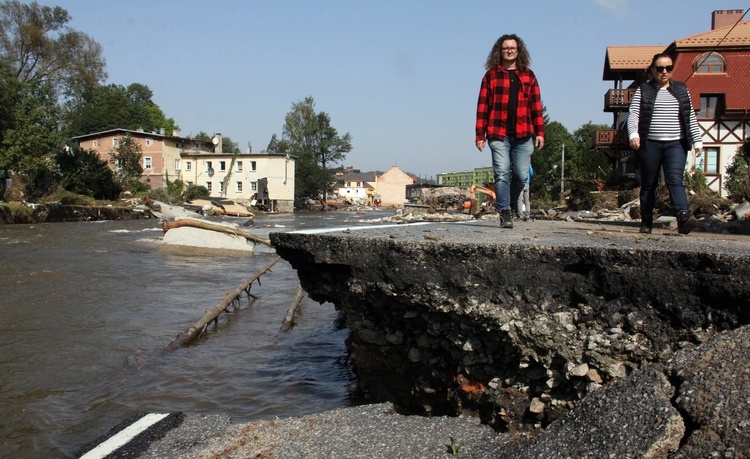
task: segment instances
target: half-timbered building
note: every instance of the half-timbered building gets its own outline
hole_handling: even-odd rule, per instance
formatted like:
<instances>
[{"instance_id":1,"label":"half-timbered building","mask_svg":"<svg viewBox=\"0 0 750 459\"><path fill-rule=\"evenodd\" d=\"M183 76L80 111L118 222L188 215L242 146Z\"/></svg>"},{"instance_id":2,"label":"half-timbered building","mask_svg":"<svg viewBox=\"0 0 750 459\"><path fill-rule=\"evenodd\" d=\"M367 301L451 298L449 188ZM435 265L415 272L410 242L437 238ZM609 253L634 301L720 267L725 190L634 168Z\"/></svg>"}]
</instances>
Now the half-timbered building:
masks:
<instances>
[{"instance_id":1,"label":"half-timbered building","mask_svg":"<svg viewBox=\"0 0 750 459\"><path fill-rule=\"evenodd\" d=\"M712 12L712 30L674 41L668 46L609 46L606 51L603 80L614 82L614 88L605 93L604 110L613 114L612 129L596 131L593 148L604 152L612 160L618 177L632 177L635 173L633 157L628 145L626 127L628 107L636 89L647 77L646 69L655 53L665 52L672 56L675 65L673 79L686 82L703 135L704 154L699 157L688 155L688 167L699 167L704 173L711 188L723 196L726 169L731 163L739 147L750 134L750 21L743 21L744 10L722 10Z\"/></svg>"}]
</instances>

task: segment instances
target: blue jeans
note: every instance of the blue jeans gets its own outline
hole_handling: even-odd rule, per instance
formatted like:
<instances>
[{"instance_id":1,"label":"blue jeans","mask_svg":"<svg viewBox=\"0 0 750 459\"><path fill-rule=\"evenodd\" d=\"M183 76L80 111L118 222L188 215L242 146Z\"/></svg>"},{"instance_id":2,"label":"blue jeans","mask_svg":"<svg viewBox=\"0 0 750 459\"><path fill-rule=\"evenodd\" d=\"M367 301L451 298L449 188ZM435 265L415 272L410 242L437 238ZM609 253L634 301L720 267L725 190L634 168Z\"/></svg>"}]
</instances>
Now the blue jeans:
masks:
<instances>
[{"instance_id":1,"label":"blue jeans","mask_svg":"<svg viewBox=\"0 0 750 459\"><path fill-rule=\"evenodd\" d=\"M678 212L689 208L683 181L684 172L687 159L687 153L679 140L673 141L666 141L646 140L645 144L637 154L638 164L640 169L641 181L640 201L642 218L652 216L655 203L660 171L663 167L666 184L669 190L671 204Z\"/></svg>"},{"instance_id":2,"label":"blue jeans","mask_svg":"<svg viewBox=\"0 0 750 459\"><path fill-rule=\"evenodd\" d=\"M499 212L510 208L512 203L517 203L519 197L524 188L534 147L533 137L518 139L507 136L504 140L490 140L489 145L492 155L492 162L496 200L495 206Z\"/></svg>"}]
</instances>

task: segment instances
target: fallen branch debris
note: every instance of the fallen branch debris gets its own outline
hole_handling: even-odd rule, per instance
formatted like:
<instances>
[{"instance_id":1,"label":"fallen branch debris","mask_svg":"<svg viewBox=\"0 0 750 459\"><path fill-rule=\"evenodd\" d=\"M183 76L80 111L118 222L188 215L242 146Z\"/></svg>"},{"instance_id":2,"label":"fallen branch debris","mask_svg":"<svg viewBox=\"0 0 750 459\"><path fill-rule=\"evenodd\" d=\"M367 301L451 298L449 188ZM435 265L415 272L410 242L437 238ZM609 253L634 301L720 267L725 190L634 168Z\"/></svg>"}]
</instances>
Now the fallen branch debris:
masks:
<instances>
[{"instance_id":1,"label":"fallen branch debris","mask_svg":"<svg viewBox=\"0 0 750 459\"><path fill-rule=\"evenodd\" d=\"M163 350L163 352L169 352L174 350L199 338L205 331L210 323L218 320L218 316L234 303L239 301L239 298L244 291L249 296L255 298L250 292L250 286L257 280L260 284L260 276L266 272L282 258L277 257L250 278L239 285L234 291L229 294L219 303L211 309L206 311L203 317L186 331L177 335L176 339L170 342Z\"/></svg>"},{"instance_id":2,"label":"fallen branch debris","mask_svg":"<svg viewBox=\"0 0 750 459\"><path fill-rule=\"evenodd\" d=\"M280 332L284 332L288 331L295 326L294 317L301 302L304 297L304 291L298 282L297 290L293 301L285 317L282 322Z\"/></svg>"}]
</instances>

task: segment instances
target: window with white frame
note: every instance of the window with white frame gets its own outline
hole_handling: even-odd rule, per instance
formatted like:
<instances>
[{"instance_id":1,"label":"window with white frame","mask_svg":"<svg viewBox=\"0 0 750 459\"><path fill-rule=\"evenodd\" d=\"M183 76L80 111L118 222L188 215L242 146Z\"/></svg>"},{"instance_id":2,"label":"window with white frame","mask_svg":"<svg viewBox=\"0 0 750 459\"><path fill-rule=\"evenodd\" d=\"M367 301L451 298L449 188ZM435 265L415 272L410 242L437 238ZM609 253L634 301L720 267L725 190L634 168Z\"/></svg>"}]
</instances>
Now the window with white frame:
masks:
<instances>
[{"instance_id":1,"label":"window with white frame","mask_svg":"<svg viewBox=\"0 0 750 459\"><path fill-rule=\"evenodd\" d=\"M226 162L224 161L219 161L219 171L226 171Z\"/></svg>"},{"instance_id":2,"label":"window with white frame","mask_svg":"<svg viewBox=\"0 0 750 459\"><path fill-rule=\"evenodd\" d=\"M98 146L98 142L97 140L93 140L92 145L94 147L98 147L99 145Z\"/></svg>"},{"instance_id":3,"label":"window with white frame","mask_svg":"<svg viewBox=\"0 0 750 459\"><path fill-rule=\"evenodd\" d=\"M175 159L175 171L180 171L181 169L181 159L177 158L179 159Z\"/></svg>"},{"instance_id":4,"label":"window with white frame","mask_svg":"<svg viewBox=\"0 0 750 459\"><path fill-rule=\"evenodd\" d=\"M255 181L250 181L251 191L255 192L259 190L258 189L257 182Z\"/></svg>"},{"instance_id":5,"label":"window with white frame","mask_svg":"<svg viewBox=\"0 0 750 459\"><path fill-rule=\"evenodd\" d=\"M185 164L185 170L187 171L191 171L192 169L192 162L190 161L186 161Z\"/></svg>"},{"instance_id":6,"label":"window with white frame","mask_svg":"<svg viewBox=\"0 0 750 459\"><path fill-rule=\"evenodd\" d=\"M219 182L219 193L222 194L224 193L224 182L222 181L223 182Z\"/></svg>"},{"instance_id":7,"label":"window with white frame","mask_svg":"<svg viewBox=\"0 0 750 459\"><path fill-rule=\"evenodd\" d=\"M207 173L211 168L212 170L212 161L206 161L206 169Z\"/></svg>"},{"instance_id":8,"label":"window with white frame","mask_svg":"<svg viewBox=\"0 0 750 459\"><path fill-rule=\"evenodd\" d=\"M243 184L241 181L237 181L236 184L236 192L241 193L243 190Z\"/></svg>"},{"instance_id":9,"label":"window with white frame","mask_svg":"<svg viewBox=\"0 0 750 459\"><path fill-rule=\"evenodd\" d=\"M186 181L186 183L188 186L192 186L193 184L193 182L191 181Z\"/></svg>"},{"instance_id":10,"label":"window with white frame","mask_svg":"<svg viewBox=\"0 0 750 459\"><path fill-rule=\"evenodd\" d=\"M250 171L256 171L256 161L250 161Z\"/></svg>"},{"instance_id":11,"label":"window with white frame","mask_svg":"<svg viewBox=\"0 0 750 459\"><path fill-rule=\"evenodd\" d=\"M242 161L236 161L236 171L241 172L243 170L242 165Z\"/></svg>"},{"instance_id":12,"label":"window with white frame","mask_svg":"<svg viewBox=\"0 0 750 459\"><path fill-rule=\"evenodd\" d=\"M113 138L113 147L117 147L119 144L119 138Z\"/></svg>"},{"instance_id":13,"label":"window with white frame","mask_svg":"<svg viewBox=\"0 0 750 459\"><path fill-rule=\"evenodd\" d=\"M152 168L152 157L144 157L144 169L149 170L153 169Z\"/></svg>"},{"instance_id":14,"label":"window with white frame","mask_svg":"<svg viewBox=\"0 0 750 459\"><path fill-rule=\"evenodd\" d=\"M206 182L206 188L209 192L209 194L212 190L212 182L208 181L210 182Z\"/></svg>"},{"instance_id":15,"label":"window with white frame","mask_svg":"<svg viewBox=\"0 0 750 459\"><path fill-rule=\"evenodd\" d=\"M152 138L146 138L145 141L146 146L152 146L154 142Z\"/></svg>"}]
</instances>

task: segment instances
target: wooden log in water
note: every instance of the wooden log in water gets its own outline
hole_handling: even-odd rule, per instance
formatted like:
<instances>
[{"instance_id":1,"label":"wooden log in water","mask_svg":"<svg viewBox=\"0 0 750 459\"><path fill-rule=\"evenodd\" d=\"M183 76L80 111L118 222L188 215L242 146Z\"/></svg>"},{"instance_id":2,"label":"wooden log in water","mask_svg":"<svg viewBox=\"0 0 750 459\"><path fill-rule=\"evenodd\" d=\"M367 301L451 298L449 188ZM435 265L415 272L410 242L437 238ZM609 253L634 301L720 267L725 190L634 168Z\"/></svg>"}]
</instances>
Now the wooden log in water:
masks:
<instances>
[{"instance_id":1,"label":"wooden log in water","mask_svg":"<svg viewBox=\"0 0 750 459\"><path fill-rule=\"evenodd\" d=\"M186 331L180 334L163 349L163 352L169 352L193 341L203 334L211 322L217 320L219 315L223 312L238 299L244 291L249 295L249 290L253 282L259 279L261 275L270 270L270 268L278 262L281 258L277 256L274 260L264 267L250 278L239 285L234 291L229 293L223 300L211 309L206 311L203 317Z\"/></svg>"},{"instance_id":2,"label":"wooden log in water","mask_svg":"<svg viewBox=\"0 0 750 459\"><path fill-rule=\"evenodd\" d=\"M296 293L292 303L284 319L283 319L281 327L279 331L284 332L289 331L295 325L294 321L294 317L301 302L304 297L304 291L301 286L301 284L298 284Z\"/></svg>"}]
</instances>

